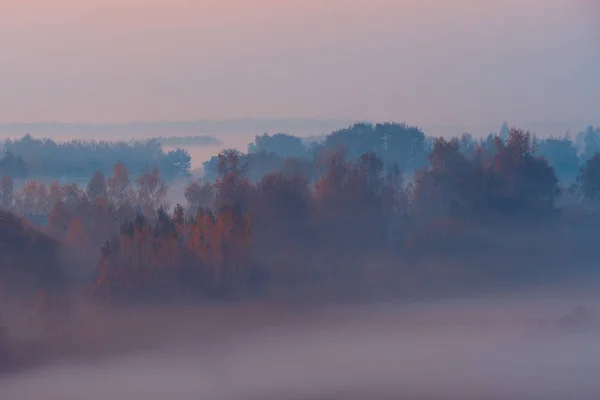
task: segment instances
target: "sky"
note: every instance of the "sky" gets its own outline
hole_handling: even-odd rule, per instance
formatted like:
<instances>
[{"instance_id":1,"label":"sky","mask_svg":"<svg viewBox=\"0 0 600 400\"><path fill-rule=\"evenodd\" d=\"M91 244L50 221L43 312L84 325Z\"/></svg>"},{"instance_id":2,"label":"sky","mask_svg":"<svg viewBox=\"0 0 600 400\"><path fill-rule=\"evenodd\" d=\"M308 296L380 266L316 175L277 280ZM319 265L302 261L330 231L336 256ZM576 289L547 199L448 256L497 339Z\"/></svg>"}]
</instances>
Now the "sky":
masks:
<instances>
[{"instance_id":1,"label":"sky","mask_svg":"<svg viewBox=\"0 0 600 400\"><path fill-rule=\"evenodd\" d=\"M416 124L498 124L502 121L578 121L584 123L599 120L600 95L600 37L600 7L592 0L125 0L1 0L0 13L0 123L54 121L88 123L116 123L132 121L214 119L254 117L273 118L340 118L405 121Z\"/></svg>"}]
</instances>

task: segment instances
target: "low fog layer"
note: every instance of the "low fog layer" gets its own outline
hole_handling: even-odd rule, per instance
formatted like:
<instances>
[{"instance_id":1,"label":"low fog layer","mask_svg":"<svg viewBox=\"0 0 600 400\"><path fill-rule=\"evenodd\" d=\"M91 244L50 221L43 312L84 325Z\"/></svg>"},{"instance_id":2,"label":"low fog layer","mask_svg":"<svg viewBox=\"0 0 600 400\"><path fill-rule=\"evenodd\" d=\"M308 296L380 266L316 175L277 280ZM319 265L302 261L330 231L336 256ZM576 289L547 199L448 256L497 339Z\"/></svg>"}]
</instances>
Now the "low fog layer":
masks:
<instances>
[{"instance_id":1,"label":"low fog layer","mask_svg":"<svg viewBox=\"0 0 600 400\"><path fill-rule=\"evenodd\" d=\"M125 338L161 337L153 347L137 352L125 352L103 360L88 358L75 362L68 359L30 371L6 376L0 382L3 400L87 399L92 400L117 399L141 400L186 399L226 400L249 399L455 399L595 399L600 391L597 373L600 367L600 322L596 317L600 307L599 299L550 296L527 296L424 303L322 308L318 310L277 310L259 307L242 311L208 309L166 310L136 310L137 330L125 329L122 333ZM110 323L115 327L125 323L113 315Z\"/></svg>"}]
</instances>

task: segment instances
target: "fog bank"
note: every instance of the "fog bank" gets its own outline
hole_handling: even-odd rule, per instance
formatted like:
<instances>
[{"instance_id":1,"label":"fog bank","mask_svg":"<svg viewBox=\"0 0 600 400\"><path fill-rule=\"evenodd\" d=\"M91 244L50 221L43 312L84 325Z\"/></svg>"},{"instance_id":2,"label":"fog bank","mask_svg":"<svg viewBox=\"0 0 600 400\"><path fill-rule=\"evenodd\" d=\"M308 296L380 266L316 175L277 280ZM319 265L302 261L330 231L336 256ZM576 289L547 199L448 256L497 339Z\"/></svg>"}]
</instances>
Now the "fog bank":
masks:
<instances>
[{"instance_id":1,"label":"fog bank","mask_svg":"<svg viewBox=\"0 0 600 400\"><path fill-rule=\"evenodd\" d=\"M258 308L244 311L192 310L149 310L136 312L140 330L122 329L126 337L160 336L162 340L151 349L123 354L110 358L60 362L28 372L5 376L0 385L3 400L40 399L129 399L133 400L194 399L234 400L241 399L424 399L595 399L600 392L600 383L596 376L600 366L600 325L595 317L600 305L598 299L554 295L550 297L522 296L413 304L393 304L327 308L291 311Z\"/></svg>"}]
</instances>

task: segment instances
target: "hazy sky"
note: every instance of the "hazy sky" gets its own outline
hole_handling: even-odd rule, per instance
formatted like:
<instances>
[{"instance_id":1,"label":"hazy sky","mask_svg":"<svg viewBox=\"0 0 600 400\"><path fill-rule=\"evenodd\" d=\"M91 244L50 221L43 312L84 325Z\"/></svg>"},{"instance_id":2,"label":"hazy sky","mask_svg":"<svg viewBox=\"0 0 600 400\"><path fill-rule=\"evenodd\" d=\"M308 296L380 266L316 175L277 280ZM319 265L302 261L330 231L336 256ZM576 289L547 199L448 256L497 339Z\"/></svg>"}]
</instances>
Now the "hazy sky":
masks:
<instances>
[{"instance_id":1,"label":"hazy sky","mask_svg":"<svg viewBox=\"0 0 600 400\"><path fill-rule=\"evenodd\" d=\"M64 121L69 122L117 122L139 120L250 117L342 117L378 120L402 120L418 124L496 123L505 119L512 121L567 120L590 121L599 117L600 87L600 42L600 21L595 0L99 0L0 0L0 122Z\"/></svg>"}]
</instances>

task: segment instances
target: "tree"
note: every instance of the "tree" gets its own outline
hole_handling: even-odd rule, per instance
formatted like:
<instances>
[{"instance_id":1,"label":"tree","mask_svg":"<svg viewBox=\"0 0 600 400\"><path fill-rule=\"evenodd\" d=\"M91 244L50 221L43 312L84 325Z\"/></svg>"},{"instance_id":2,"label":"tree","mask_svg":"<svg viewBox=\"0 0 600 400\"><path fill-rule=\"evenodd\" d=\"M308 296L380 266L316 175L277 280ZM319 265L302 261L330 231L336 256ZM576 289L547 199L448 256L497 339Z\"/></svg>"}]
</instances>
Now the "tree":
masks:
<instances>
[{"instance_id":1,"label":"tree","mask_svg":"<svg viewBox=\"0 0 600 400\"><path fill-rule=\"evenodd\" d=\"M70 222L67 229L66 233L65 238L66 243L76 248L81 248L88 244L88 237L86 229L82 221L79 217L74 217Z\"/></svg>"},{"instance_id":2,"label":"tree","mask_svg":"<svg viewBox=\"0 0 600 400\"><path fill-rule=\"evenodd\" d=\"M218 212L222 208L238 207L243 215L250 204L252 193L252 186L246 177L246 165L241 165L239 155L235 152L227 151L219 154L218 170L219 174L214 186L216 191L215 203L215 207Z\"/></svg>"},{"instance_id":3,"label":"tree","mask_svg":"<svg viewBox=\"0 0 600 400\"><path fill-rule=\"evenodd\" d=\"M167 176L171 177L176 175L179 170L185 171L186 161L190 157L182 150L176 150L167 155L157 139L148 139L114 142L73 140L69 142L58 143L50 139L36 139L28 135L20 139L14 140L7 140L4 144L4 149L7 154L4 160L0 159L0 174L6 173L16 178L23 178L29 174L40 176L81 178L82 176L90 176L96 171L101 171L106 174L119 160L124 161L131 174L137 174L145 169L159 168Z\"/></svg>"},{"instance_id":4,"label":"tree","mask_svg":"<svg viewBox=\"0 0 600 400\"><path fill-rule=\"evenodd\" d=\"M106 179L103 173L97 170L89 181L87 187L87 195L90 200L95 200L99 198L106 197L107 195L107 184Z\"/></svg>"},{"instance_id":5,"label":"tree","mask_svg":"<svg viewBox=\"0 0 600 400\"><path fill-rule=\"evenodd\" d=\"M379 144L376 148L375 154L382 159L384 165L396 165L402 170L407 171L411 171L426 164L427 156L424 133L417 127L394 123L385 123L375 125L375 136L378 138ZM372 151L371 149L364 149L363 154Z\"/></svg>"},{"instance_id":6,"label":"tree","mask_svg":"<svg viewBox=\"0 0 600 400\"><path fill-rule=\"evenodd\" d=\"M584 147L582 156L582 160L587 160L593 157L596 153L600 152L600 130L596 129L592 126L588 126L583 133L583 137Z\"/></svg>"},{"instance_id":7,"label":"tree","mask_svg":"<svg viewBox=\"0 0 600 400\"><path fill-rule=\"evenodd\" d=\"M39 182L37 186L36 201L35 208L35 212L39 215L48 215L52 206L49 202L49 194L47 186L43 182Z\"/></svg>"},{"instance_id":8,"label":"tree","mask_svg":"<svg viewBox=\"0 0 600 400\"><path fill-rule=\"evenodd\" d=\"M346 161L358 159L362 154L373 152L382 159L385 165L395 164L404 171L411 171L425 164L427 153L425 135L419 128L397 123L386 123L373 125L369 123L359 123L347 128L329 134L318 153L329 152L342 147L346 149Z\"/></svg>"},{"instance_id":9,"label":"tree","mask_svg":"<svg viewBox=\"0 0 600 400\"><path fill-rule=\"evenodd\" d=\"M194 213L200 208L204 208L211 207L214 201L215 196L214 189L213 185L209 182L205 182L193 181L185 188L184 192L184 196L188 204L188 209Z\"/></svg>"},{"instance_id":10,"label":"tree","mask_svg":"<svg viewBox=\"0 0 600 400\"><path fill-rule=\"evenodd\" d=\"M36 206L38 195L38 183L32 180L27 182L24 186L21 191L23 199L23 208L25 213L32 214L38 214L38 209L37 211Z\"/></svg>"},{"instance_id":11,"label":"tree","mask_svg":"<svg viewBox=\"0 0 600 400\"><path fill-rule=\"evenodd\" d=\"M159 170L155 168L154 170L150 171L147 170L138 176L135 181L137 190L137 200L144 214L148 216L154 215L155 212L160 208L166 209L168 205L166 200L167 192L167 186L160 176Z\"/></svg>"},{"instance_id":12,"label":"tree","mask_svg":"<svg viewBox=\"0 0 600 400\"><path fill-rule=\"evenodd\" d=\"M178 149L168 152L165 156L161 168L163 175L171 178L178 177L187 177L191 174L189 172L191 168L191 157L189 153L185 150L180 148L176 148Z\"/></svg>"},{"instance_id":13,"label":"tree","mask_svg":"<svg viewBox=\"0 0 600 400\"><path fill-rule=\"evenodd\" d=\"M209 160L203 163L204 174L203 179L210 181L215 181L221 174L222 176L224 171L220 170L223 164L223 158L230 158L236 155L238 161L244 155L237 150L233 149L226 149L221 152L216 156L211 157Z\"/></svg>"},{"instance_id":14,"label":"tree","mask_svg":"<svg viewBox=\"0 0 600 400\"><path fill-rule=\"evenodd\" d=\"M0 207L6 210L11 210L13 207L14 185L14 182L11 176L3 175L0 179Z\"/></svg>"},{"instance_id":15,"label":"tree","mask_svg":"<svg viewBox=\"0 0 600 400\"><path fill-rule=\"evenodd\" d=\"M113 205L110 204L107 197L99 197L96 200L89 202L89 206L85 213L84 220L85 224L89 227L88 231L90 236L91 243L95 246L101 246L104 242L118 231L120 221L117 216Z\"/></svg>"},{"instance_id":16,"label":"tree","mask_svg":"<svg viewBox=\"0 0 600 400\"><path fill-rule=\"evenodd\" d=\"M11 151L7 151L4 156L0 160L0 174L5 175L11 176L13 178L18 178L22 179L28 177L29 173L28 167L23 158L19 156L15 156Z\"/></svg>"},{"instance_id":17,"label":"tree","mask_svg":"<svg viewBox=\"0 0 600 400\"><path fill-rule=\"evenodd\" d=\"M286 176L282 172L267 175L257 184L255 200L253 201L252 211L255 246L263 259L267 258L275 262L279 261L282 262L291 258L298 259L301 255L294 251L296 243L302 243L309 249L312 241L310 233L312 205L310 188L306 177L300 175ZM281 257L276 261L276 257Z\"/></svg>"},{"instance_id":18,"label":"tree","mask_svg":"<svg viewBox=\"0 0 600 400\"><path fill-rule=\"evenodd\" d=\"M577 181L581 188L585 197L591 200L596 200L600 199L600 153L597 153L589 159L585 163L581 168L577 178Z\"/></svg>"},{"instance_id":19,"label":"tree","mask_svg":"<svg viewBox=\"0 0 600 400\"><path fill-rule=\"evenodd\" d=\"M461 153L468 157L474 157L476 153L478 148L478 144L475 140L472 135L468 133L464 133L460 138L459 142L460 144L460 149Z\"/></svg>"},{"instance_id":20,"label":"tree","mask_svg":"<svg viewBox=\"0 0 600 400\"><path fill-rule=\"evenodd\" d=\"M282 169L281 170L284 176L289 177L298 176L302 176L306 178L311 183L314 177L313 165L311 161L307 159L299 158L293 158L286 158Z\"/></svg>"},{"instance_id":21,"label":"tree","mask_svg":"<svg viewBox=\"0 0 600 400\"><path fill-rule=\"evenodd\" d=\"M70 259L79 267L76 272L80 273L80 278L85 279L87 278L87 274L91 271L91 267L95 261L96 254L93 250L94 248L84 222L81 217L75 216L70 222L67 229L64 240L70 251Z\"/></svg>"},{"instance_id":22,"label":"tree","mask_svg":"<svg viewBox=\"0 0 600 400\"><path fill-rule=\"evenodd\" d=\"M364 154L356 160L349 162L344 161L344 151L340 150L321 161L324 169L320 179L315 185L315 200L318 218L318 227L332 249L339 249L347 245L366 247L383 245L388 234L388 221L384 217L386 213L384 204L391 204L387 197L393 195L390 184L394 181L386 176L383 160L373 152Z\"/></svg>"},{"instance_id":23,"label":"tree","mask_svg":"<svg viewBox=\"0 0 600 400\"><path fill-rule=\"evenodd\" d=\"M580 165L580 160L577 149L574 143L567 137L562 138L550 138L540 141L537 153L541 157L545 158L555 171L560 180L564 182L571 182L575 180L579 171Z\"/></svg>"},{"instance_id":24,"label":"tree","mask_svg":"<svg viewBox=\"0 0 600 400\"><path fill-rule=\"evenodd\" d=\"M122 162L118 162L113 169L113 174L107 181L107 191L110 201L118 208L131 203L133 198L133 192L131 186L131 182L128 170Z\"/></svg>"},{"instance_id":25,"label":"tree","mask_svg":"<svg viewBox=\"0 0 600 400\"><path fill-rule=\"evenodd\" d=\"M490 151L483 147L479 148L470 159L460 152L460 142L456 139L449 141L441 138L436 141L433 150L429 156L430 166L417 172L414 178L415 184L411 192L412 200L411 208L414 215L424 221L443 218L457 218L485 222L504 220L508 218L528 218L552 215L555 211L555 203L559 193L558 180L552 168L545 159L537 156L535 144L530 133L514 128L510 130L508 140L504 141L497 137L493 138L494 148Z\"/></svg>"},{"instance_id":26,"label":"tree","mask_svg":"<svg viewBox=\"0 0 600 400\"><path fill-rule=\"evenodd\" d=\"M473 163L460 152L461 143L457 139L447 140L442 137L435 140L433 149L428 157L430 166L416 171L414 177L414 184L411 191L412 202L411 207L416 218L425 223L432 219L463 216L467 209L469 200L467 196L470 176L473 170Z\"/></svg>"},{"instance_id":27,"label":"tree","mask_svg":"<svg viewBox=\"0 0 600 400\"><path fill-rule=\"evenodd\" d=\"M306 157L306 148L301 138L287 134L279 133L271 136L265 133L261 136L256 136L255 141L248 146L248 153L259 153L264 152L268 154L275 153L284 157Z\"/></svg>"},{"instance_id":28,"label":"tree","mask_svg":"<svg viewBox=\"0 0 600 400\"><path fill-rule=\"evenodd\" d=\"M244 175L250 182L255 183L267 174L281 171L284 166L285 158L279 154L262 151L257 153L252 153L238 157L239 159L239 164L244 166Z\"/></svg>"},{"instance_id":29,"label":"tree","mask_svg":"<svg viewBox=\"0 0 600 400\"><path fill-rule=\"evenodd\" d=\"M51 207L58 202L63 200L63 191L60 185L57 181L53 181L50 185L48 194Z\"/></svg>"},{"instance_id":30,"label":"tree","mask_svg":"<svg viewBox=\"0 0 600 400\"><path fill-rule=\"evenodd\" d=\"M555 212L555 203L560 191L556 175L548 161L536 154L537 149L529 132L512 128L507 143L497 142L497 152L494 157L493 164L494 171L498 179L495 195L496 207L507 213L522 216L532 216L547 215Z\"/></svg>"},{"instance_id":31,"label":"tree","mask_svg":"<svg viewBox=\"0 0 600 400\"><path fill-rule=\"evenodd\" d=\"M508 140L509 138L510 128L507 122L505 120L502 125L499 131L498 135L501 140Z\"/></svg>"},{"instance_id":32,"label":"tree","mask_svg":"<svg viewBox=\"0 0 600 400\"><path fill-rule=\"evenodd\" d=\"M54 204L50 213L48 220L48 228L51 234L58 238L63 239L69 227L73 215L67 204L63 201L59 201L58 203Z\"/></svg>"},{"instance_id":33,"label":"tree","mask_svg":"<svg viewBox=\"0 0 600 400\"><path fill-rule=\"evenodd\" d=\"M61 193L61 198L64 202L67 207L72 211L73 211L80 205L81 201L84 196L84 192L75 184L67 184L60 187Z\"/></svg>"},{"instance_id":34,"label":"tree","mask_svg":"<svg viewBox=\"0 0 600 400\"><path fill-rule=\"evenodd\" d=\"M172 218L173 220L177 225L178 226L182 226L185 222L185 218L183 206L180 204L176 204L175 208L174 209Z\"/></svg>"}]
</instances>

